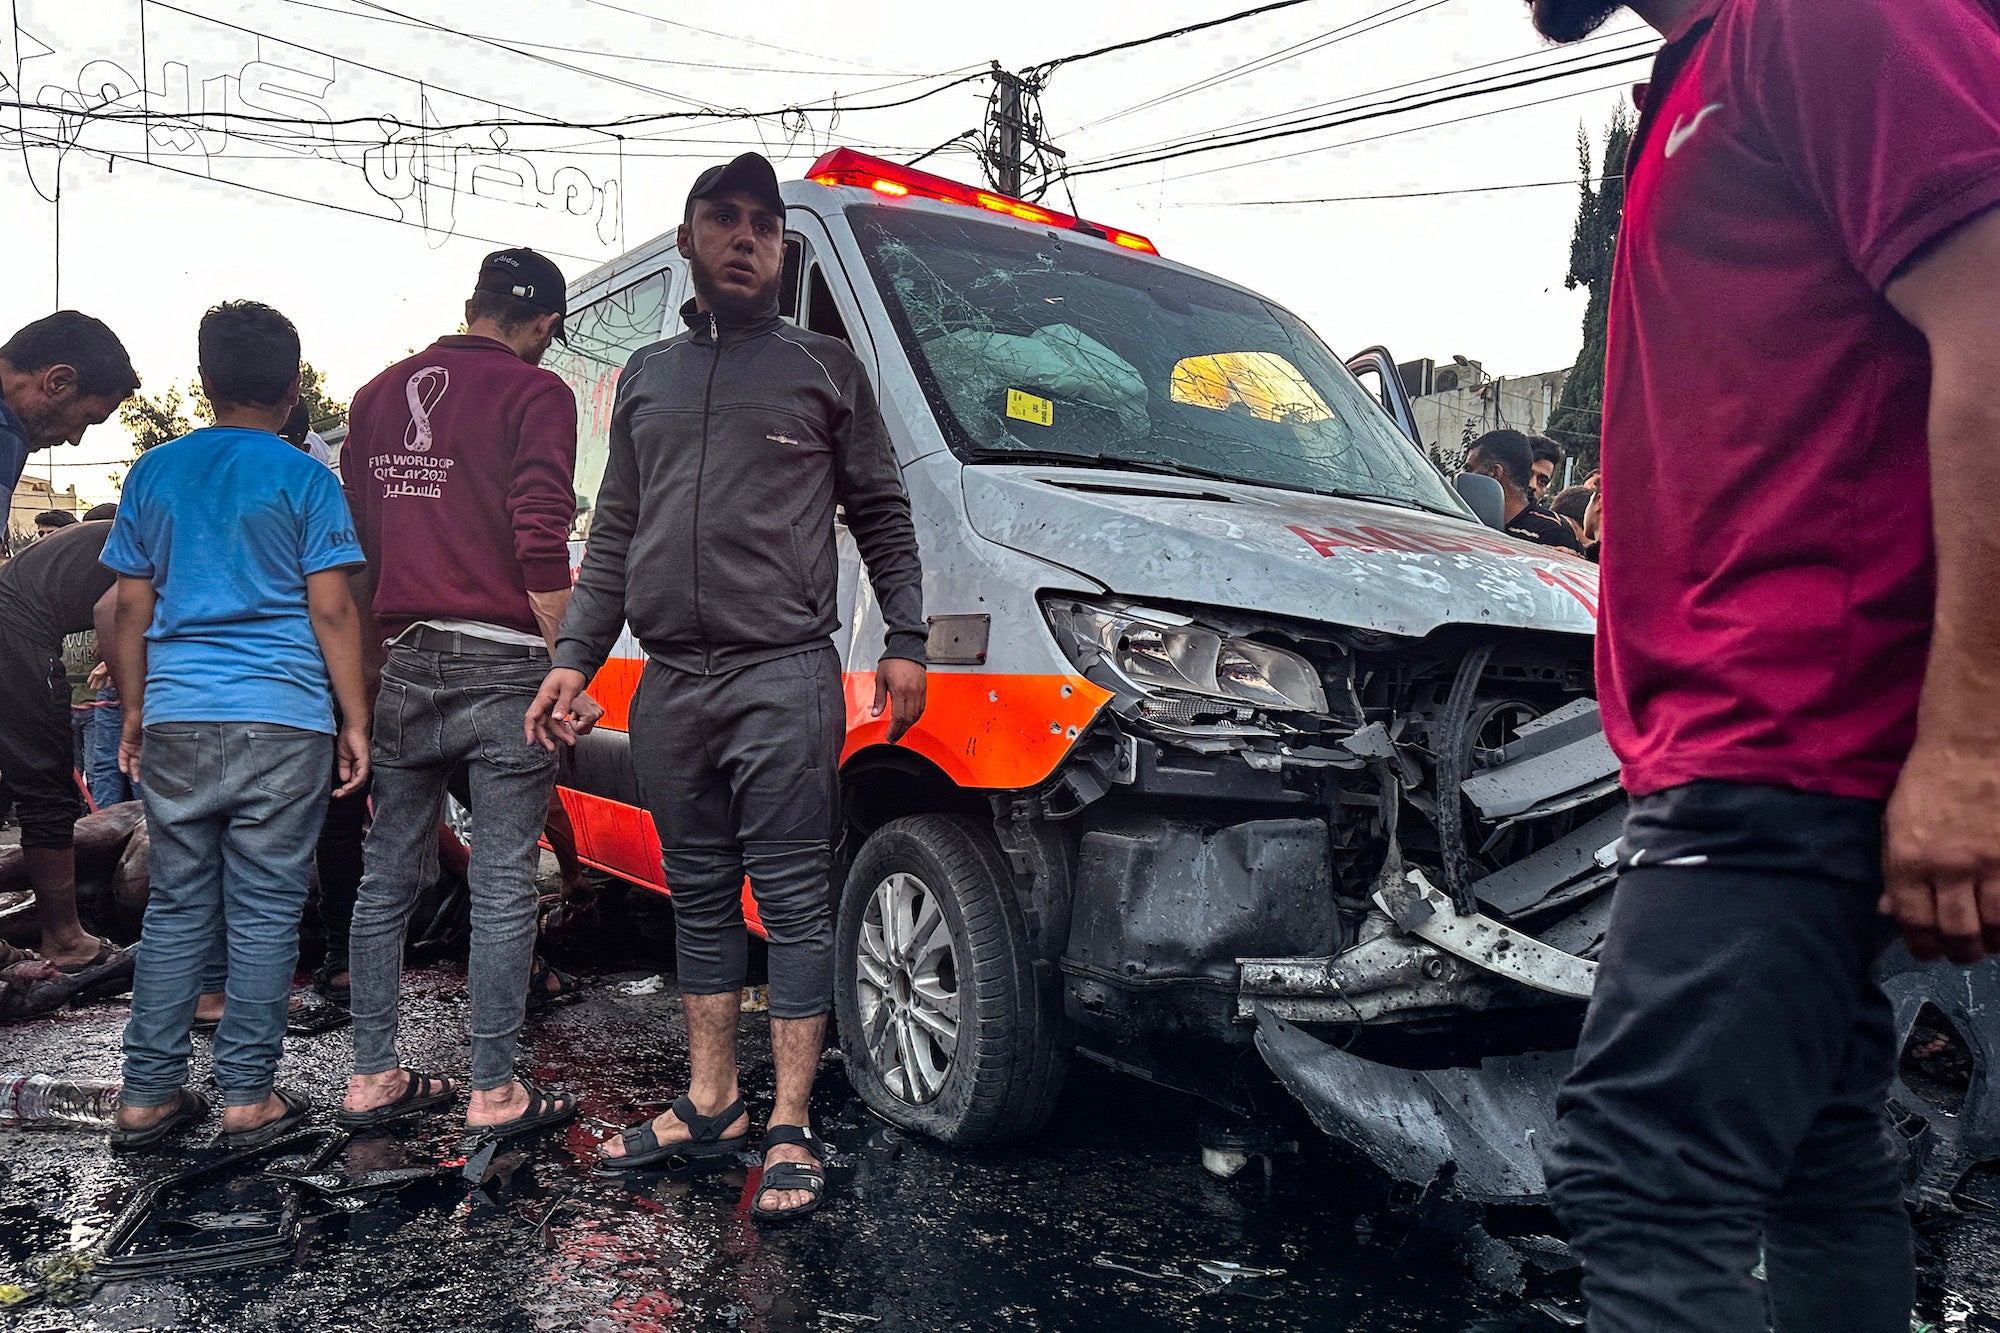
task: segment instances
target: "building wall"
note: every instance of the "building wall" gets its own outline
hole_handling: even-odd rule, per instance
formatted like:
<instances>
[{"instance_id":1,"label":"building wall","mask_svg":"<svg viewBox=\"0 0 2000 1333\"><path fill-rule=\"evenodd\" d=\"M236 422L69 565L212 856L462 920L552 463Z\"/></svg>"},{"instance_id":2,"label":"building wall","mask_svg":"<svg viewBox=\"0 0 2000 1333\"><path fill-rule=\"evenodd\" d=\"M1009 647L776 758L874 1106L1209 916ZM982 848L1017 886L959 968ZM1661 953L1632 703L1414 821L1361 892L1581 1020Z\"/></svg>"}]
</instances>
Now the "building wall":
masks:
<instances>
[{"instance_id":1,"label":"building wall","mask_svg":"<svg viewBox=\"0 0 2000 1333\"><path fill-rule=\"evenodd\" d=\"M24 474L15 489L7 528L15 546L35 537L35 515L54 509L79 515L89 507L80 502L73 485L63 490L52 492L47 479Z\"/></svg>"},{"instance_id":2,"label":"building wall","mask_svg":"<svg viewBox=\"0 0 2000 1333\"><path fill-rule=\"evenodd\" d=\"M1429 453L1448 470L1456 470L1463 460L1466 446L1485 431L1506 427L1532 434L1542 433L1560 398L1568 373L1566 369L1531 375L1489 378L1473 386L1413 398L1412 405L1421 440Z\"/></svg>"}]
</instances>

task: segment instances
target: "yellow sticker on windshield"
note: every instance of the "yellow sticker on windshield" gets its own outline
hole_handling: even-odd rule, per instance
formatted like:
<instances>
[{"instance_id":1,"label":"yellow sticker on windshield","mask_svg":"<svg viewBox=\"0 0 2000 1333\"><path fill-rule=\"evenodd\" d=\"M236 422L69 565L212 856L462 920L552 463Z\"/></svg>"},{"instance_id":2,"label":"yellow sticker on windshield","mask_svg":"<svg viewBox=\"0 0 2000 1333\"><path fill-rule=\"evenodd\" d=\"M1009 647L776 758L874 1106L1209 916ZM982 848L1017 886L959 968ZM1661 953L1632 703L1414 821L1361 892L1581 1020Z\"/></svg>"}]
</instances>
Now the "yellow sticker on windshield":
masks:
<instances>
[{"instance_id":1,"label":"yellow sticker on windshield","mask_svg":"<svg viewBox=\"0 0 2000 1333\"><path fill-rule=\"evenodd\" d=\"M1011 418L1047 427L1053 424L1053 405L1052 401L1015 389L1009 389L1007 395L1006 415Z\"/></svg>"}]
</instances>

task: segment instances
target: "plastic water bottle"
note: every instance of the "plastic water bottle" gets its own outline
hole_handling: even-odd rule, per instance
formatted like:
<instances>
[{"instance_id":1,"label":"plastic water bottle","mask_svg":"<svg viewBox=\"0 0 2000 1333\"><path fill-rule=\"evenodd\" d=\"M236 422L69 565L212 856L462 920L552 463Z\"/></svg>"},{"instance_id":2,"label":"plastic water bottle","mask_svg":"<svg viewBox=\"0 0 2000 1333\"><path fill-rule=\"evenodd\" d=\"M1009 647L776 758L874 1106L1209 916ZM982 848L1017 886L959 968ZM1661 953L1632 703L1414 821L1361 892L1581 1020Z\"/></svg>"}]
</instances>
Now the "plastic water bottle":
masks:
<instances>
[{"instance_id":1,"label":"plastic water bottle","mask_svg":"<svg viewBox=\"0 0 2000 1333\"><path fill-rule=\"evenodd\" d=\"M120 1102L121 1080L81 1080L8 1071L0 1074L0 1126L106 1129L113 1124Z\"/></svg>"}]
</instances>

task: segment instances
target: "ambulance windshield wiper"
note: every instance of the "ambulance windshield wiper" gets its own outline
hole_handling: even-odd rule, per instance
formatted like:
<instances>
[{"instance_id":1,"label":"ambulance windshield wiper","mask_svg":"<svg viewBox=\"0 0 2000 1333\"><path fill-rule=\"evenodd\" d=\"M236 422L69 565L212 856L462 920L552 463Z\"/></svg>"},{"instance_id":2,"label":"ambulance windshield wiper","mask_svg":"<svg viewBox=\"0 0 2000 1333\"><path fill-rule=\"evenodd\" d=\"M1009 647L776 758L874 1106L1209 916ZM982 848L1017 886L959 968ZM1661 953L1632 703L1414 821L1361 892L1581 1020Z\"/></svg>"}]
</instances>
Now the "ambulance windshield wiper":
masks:
<instances>
[{"instance_id":1,"label":"ambulance windshield wiper","mask_svg":"<svg viewBox=\"0 0 2000 1333\"><path fill-rule=\"evenodd\" d=\"M1467 519L1466 514L1407 498L1256 477L1207 468L1156 455L1136 455L1107 453L1072 453L1068 451L990 447L975 451L974 461L1036 463L1078 467L1098 467L1188 477L1387 505L1457 519Z\"/></svg>"}]
</instances>

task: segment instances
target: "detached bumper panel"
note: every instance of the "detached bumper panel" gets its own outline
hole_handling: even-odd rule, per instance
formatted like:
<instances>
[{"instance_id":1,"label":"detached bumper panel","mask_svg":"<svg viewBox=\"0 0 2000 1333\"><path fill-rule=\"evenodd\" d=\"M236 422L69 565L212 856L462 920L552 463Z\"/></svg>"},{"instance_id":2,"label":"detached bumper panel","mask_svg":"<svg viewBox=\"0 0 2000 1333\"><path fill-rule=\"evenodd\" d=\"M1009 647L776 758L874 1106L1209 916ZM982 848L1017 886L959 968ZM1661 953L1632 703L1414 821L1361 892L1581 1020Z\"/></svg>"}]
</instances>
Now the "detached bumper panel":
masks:
<instances>
[{"instance_id":1,"label":"detached bumper panel","mask_svg":"<svg viewBox=\"0 0 2000 1333\"><path fill-rule=\"evenodd\" d=\"M1536 1144L1554 1131L1555 1095L1572 1062L1571 1052L1541 1053L1486 1061L1477 1069L1408 1070L1372 1062L1327 1044L1268 1013L1260 1015L1255 1044L1268 1065L1324 1132L1354 1146L1389 1176L1424 1187L1444 1174L1455 1193L1476 1203L1539 1203L1546 1196L1546 1181Z\"/></svg>"}]
</instances>

